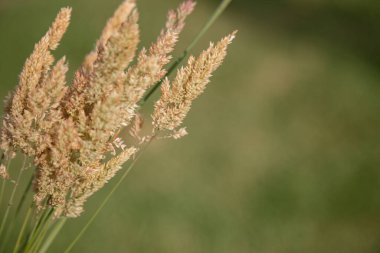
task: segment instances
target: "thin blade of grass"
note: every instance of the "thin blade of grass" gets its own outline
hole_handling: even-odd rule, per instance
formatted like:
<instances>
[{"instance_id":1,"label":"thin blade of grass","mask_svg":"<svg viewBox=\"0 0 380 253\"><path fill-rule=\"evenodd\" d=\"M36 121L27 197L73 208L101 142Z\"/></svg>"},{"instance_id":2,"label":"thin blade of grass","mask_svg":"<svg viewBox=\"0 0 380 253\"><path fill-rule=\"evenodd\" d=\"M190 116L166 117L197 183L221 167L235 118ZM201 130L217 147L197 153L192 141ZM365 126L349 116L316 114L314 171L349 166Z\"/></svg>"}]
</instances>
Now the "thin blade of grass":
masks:
<instances>
[{"instance_id":1,"label":"thin blade of grass","mask_svg":"<svg viewBox=\"0 0 380 253\"><path fill-rule=\"evenodd\" d=\"M49 234L45 241L41 247L39 251L39 253L45 253L48 249L54 240L56 236L57 236L64 225L67 219L66 218L62 218L56 223L52 230Z\"/></svg>"},{"instance_id":2,"label":"thin blade of grass","mask_svg":"<svg viewBox=\"0 0 380 253\"><path fill-rule=\"evenodd\" d=\"M31 206L28 210L23 223L16 241L15 246L13 250L13 253L17 253L20 247L20 244L25 231L25 229L29 220L29 218L32 213L32 209Z\"/></svg>"},{"instance_id":3,"label":"thin blade of grass","mask_svg":"<svg viewBox=\"0 0 380 253\"><path fill-rule=\"evenodd\" d=\"M21 167L16 180L12 191L10 196L6 210L4 215L2 221L0 228L0 239L6 224L8 220L7 220L12 206L16 191L17 191L17 187L21 178L22 173L25 167L27 160L27 156L24 156L23 164L22 167Z\"/></svg>"}]
</instances>

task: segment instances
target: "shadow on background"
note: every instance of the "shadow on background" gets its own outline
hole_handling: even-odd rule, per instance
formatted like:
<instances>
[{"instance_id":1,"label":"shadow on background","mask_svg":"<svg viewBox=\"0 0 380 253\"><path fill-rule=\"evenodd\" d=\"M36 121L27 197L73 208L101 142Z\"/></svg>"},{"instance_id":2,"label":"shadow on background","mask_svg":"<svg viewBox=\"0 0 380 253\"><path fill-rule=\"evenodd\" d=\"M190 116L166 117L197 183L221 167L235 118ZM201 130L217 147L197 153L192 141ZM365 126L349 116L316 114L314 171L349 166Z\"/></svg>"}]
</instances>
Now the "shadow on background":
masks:
<instances>
[{"instance_id":1,"label":"shadow on background","mask_svg":"<svg viewBox=\"0 0 380 253\"><path fill-rule=\"evenodd\" d=\"M380 116L379 84L380 44L380 9L377 1L309 1L305 0L253 1L236 0L196 49L196 53L207 46L209 40L215 40L238 28L239 33L222 68L216 73L207 91L195 104L186 122L190 135L180 141L162 141L155 143L138 164L135 170L76 247L74 252L235 252L380 252L380 154L379 138ZM74 10L72 23L55 56L67 55L72 71L77 68L86 52L90 51L106 20L121 1L115 0L50 1L46 0L0 0L0 94L2 98L15 85L24 60L32 50L33 45L44 33L60 7L70 5ZM157 35L164 21L166 10L175 6L179 0L159 1L139 0L143 46L147 46ZM219 2L214 0L201 0L190 20L178 48L177 55L202 26ZM76 234L110 186L95 196L87 206L85 215L68 223L50 252L59 252Z\"/></svg>"}]
</instances>

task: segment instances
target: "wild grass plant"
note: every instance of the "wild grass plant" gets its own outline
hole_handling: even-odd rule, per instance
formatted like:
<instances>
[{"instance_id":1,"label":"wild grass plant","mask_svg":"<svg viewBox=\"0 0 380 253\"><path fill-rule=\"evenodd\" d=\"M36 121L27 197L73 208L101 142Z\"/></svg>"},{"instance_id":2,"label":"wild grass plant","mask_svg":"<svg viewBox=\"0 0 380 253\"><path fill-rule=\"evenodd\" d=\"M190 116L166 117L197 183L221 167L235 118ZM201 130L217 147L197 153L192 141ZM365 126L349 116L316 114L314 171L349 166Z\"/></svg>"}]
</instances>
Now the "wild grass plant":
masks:
<instances>
[{"instance_id":1,"label":"wild grass plant","mask_svg":"<svg viewBox=\"0 0 380 253\"><path fill-rule=\"evenodd\" d=\"M6 98L1 133L1 156L0 175L2 179L0 191L0 204L5 206L5 211L0 221L0 253L12 244L13 252L46 252L68 218L77 218L82 214L87 200L123 169L123 165L129 162L128 166L86 224L64 251L69 252L80 238L133 167L137 159L152 141L164 138L180 139L188 133L182 123L191 108L192 103L205 89L213 72L220 66L227 53L227 48L235 36L235 32L212 44L197 57L189 56L186 65L180 68L172 80L168 77L182 62L200 38L227 6L230 1L223 1L207 23L180 57L173 61L171 55L188 16L196 6L192 0L187 0L175 10L169 11L166 23L156 41L148 48L136 53L139 41L138 11L134 0L125 0L107 23L93 51L88 54L69 85L66 79L68 65L65 56L56 61L51 52L56 49L70 22L71 9L67 7L61 10L47 32L35 46L33 52L26 61L19 77L19 82L14 92ZM154 103L153 115L143 115L138 111L160 86L162 96ZM23 161L21 167L11 166L15 157L22 157ZM31 174L31 178L26 185L21 185L22 178ZM10 235L17 230L17 237L12 239ZM22 192L18 199L16 192Z\"/></svg>"}]
</instances>

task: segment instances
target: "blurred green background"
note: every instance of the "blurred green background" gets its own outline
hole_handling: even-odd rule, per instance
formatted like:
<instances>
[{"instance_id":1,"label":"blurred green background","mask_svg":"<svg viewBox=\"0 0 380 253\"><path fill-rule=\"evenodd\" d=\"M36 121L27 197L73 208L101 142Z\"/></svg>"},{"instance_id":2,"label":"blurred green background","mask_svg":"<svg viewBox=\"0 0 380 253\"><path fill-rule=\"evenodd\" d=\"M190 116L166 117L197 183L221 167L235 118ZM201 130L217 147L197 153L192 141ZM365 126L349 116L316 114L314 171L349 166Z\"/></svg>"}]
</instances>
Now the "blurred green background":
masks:
<instances>
[{"instance_id":1,"label":"blurred green background","mask_svg":"<svg viewBox=\"0 0 380 253\"><path fill-rule=\"evenodd\" d=\"M276 253L295 252L324 253L335 252L380 252L380 55L380 3L375 0L259 0L255 1L235 0L197 47L194 53L233 30L239 29L238 37L231 46L225 63L215 75L207 91L195 104L186 122L190 135L179 141L165 140L157 142L147 151L125 183L118 191L72 252L181 252L185 253L206 252ZM121 0L0 0L0 95L2 99L14 86L24 61L31 52L34 44L44 34L60 7L72 6L74 11L71 26L55 56L67 55L72 71L78 67L85 54L91 50L104 24ZM138 0L141 17L142 45L148 46L158 34L165 20L166 10L179 4L178 0ZM218 0L200 0L178 45L177 56L201 28L218 4ZM87 211L82 217L69 221L50 251L59 253L76 234L110 187L109 185L86 204Z\"/></svg>"}]
</instances>

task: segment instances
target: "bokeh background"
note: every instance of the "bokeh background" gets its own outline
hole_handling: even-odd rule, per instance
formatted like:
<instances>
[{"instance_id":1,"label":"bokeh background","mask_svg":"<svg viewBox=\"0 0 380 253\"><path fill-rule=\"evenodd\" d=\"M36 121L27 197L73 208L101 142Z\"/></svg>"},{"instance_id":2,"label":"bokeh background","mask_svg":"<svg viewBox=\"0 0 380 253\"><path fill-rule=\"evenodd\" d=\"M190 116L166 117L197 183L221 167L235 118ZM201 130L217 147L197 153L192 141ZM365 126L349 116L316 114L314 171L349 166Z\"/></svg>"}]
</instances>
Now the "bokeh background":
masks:
<instances>
[{"instance_id":1,"label":"bokeh background","mask_svg":"<svg viewBox=\"0 0 380 253\"><path fill-rule=\"evenodd\" d=\"M234 252L249 253L256 252L271 253L300 252L319 253L340 252L353 253L380 252L380 22L380 5L378 1L328 0L234 0L232 4L199 44L194 53L208 46L208 41L215 40L238 28L239 33L223 66L216 73L207 91L195 104L186 122L190 135L179 141L165 140L155 143L146 152L133 171L72 252L153 252L212 253ZM0 0L0 97L4 98L8 91L14 87L24 61L32 50L34 44L44 33L61 6L72 6L74 10L71 26L55 56L67 55L72 71L78 67L85 54L91 50L104 24L121 0ZM148 46L158 34L165 19L167 9L175 7L180 0L138 0L141 15L142 45ZM218 0L199 0L196 12L191 16L175 55L179 54L201 28L218 4ZM112 183L88 202L86 214L77 219L69 221L50 251L59 253L76 234L110 187Z\"/></svg>"}]
</instances>

